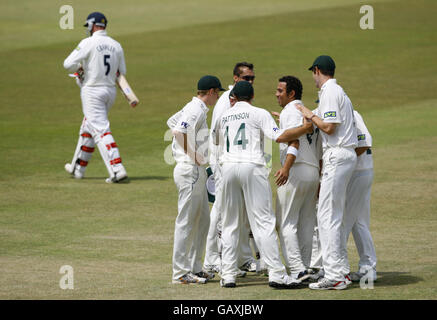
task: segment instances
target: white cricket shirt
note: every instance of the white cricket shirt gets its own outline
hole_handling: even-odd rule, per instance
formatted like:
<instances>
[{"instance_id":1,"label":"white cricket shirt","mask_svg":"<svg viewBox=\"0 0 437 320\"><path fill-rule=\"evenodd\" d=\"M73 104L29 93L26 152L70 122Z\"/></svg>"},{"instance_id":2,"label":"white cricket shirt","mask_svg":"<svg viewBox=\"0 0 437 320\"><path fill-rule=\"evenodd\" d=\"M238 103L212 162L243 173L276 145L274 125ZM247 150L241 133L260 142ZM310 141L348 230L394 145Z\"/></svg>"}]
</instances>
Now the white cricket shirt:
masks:
<instances>
[{"instance_id":1,"label":"white cricket shirt","mask_svg":"<svg viewBox=\"0 0 437 320\"><path fill-rule=\"evenodd\" d=\"M77 71L81 66L84 70L84 80L81 86L115 86L116 80L116 74L118 70L124 75L126 74L126 68L124 54L122 47L117 41L108 36L105 30L95 31L92 36L82 40L77 47L64 61L64 68L72 72Z\"/></svg>"},{"instance_id":2,"label":"white cricket shirt","mask_svg":"<svg viewBox=\"0 0 437 320\"><path fill-rule=\"evenodd\" d=\"M261 165L266 165L264 154L264 137L275 140L282 134L283 130L279 129L269 112L264 109L255 107L246 102L240 101L232 107L224 112L214 129L214 143L219 144L222 155L219 163L232 162L253 163Z\"/></svg>"},{"instance_id":3,"label":"white cricket shirt","mask_svg":"<svg viewBox=\"0 0 437 320\"><path fill-rule=\"evenodd\" d=\"M354 114L357 128L357 132L358 146L356 147L372 147L372 138L366 126L362 117L358 112L354 110ZM355 170L365 170L373 168L373 157L370 148L368 150L357 157L357 164Z\"/></svg>"},{"instance_id":4,"label":"white cricket shirt","mask_svg":"<svg viewBox=\"0 0 437 320\"><path fill-rule=\"evenodd\" d=\"M228 86L229 90L224 92L220 97L214 107L212 117L211 124L211 128L215 128L217 120L220 119L221 115L227 110L231 108L229 97L230 93L234 86ZM213 143L213 132L211 129L211 135L209 147L209 162L211 165L215 165L220 156L219 150L217 146Z\"/></svg>"},{"instance_id":5,"label":"white cricket shirt","mask_svg":"<svg viewBox=\"0 0 437 320\"><path fill-rule=\"evenodd\" d=\"M315 130L313 134L305 134L299 137L299 154L294 163L304 163L319 168L319 160L316 154L316 145L321 138L319 136L319 130ZM303 114L296 108L296 104L303 104L301 100L294 100L287 104L280 113L280 129L288 129L302 126L303 122ZM279 143L280 159L282 165L284 164L287 156L288 143Z\"/></svg>"},{"instance_id":6,"label":"white cricket shirt","mask_svg":"<svg viewBox=\"0 0 437 320\"><path fill-rule=\"evenodd\" d=\"M192 101L187 104L177 113L170 118L167 122L169 126L173 124L172 130L181 132L186 134L188 143L191 147L191 150L195 151L205 156L206 156L208 150L209 136L209 132L207 122L207 114L209 110L203 101L196 97L193 97ZM174 160L178 163L189 163L194 165L195 163L184 151L183 147L178 143L173 136L172 148Z\"/></svg>"},{"instance_id":7,"label":"white cricket shirt","mask_svg":"<svg viewBox=\"0 0 437 320\"><path fill-rule=\"evenodd\" d=\"M329 148L339 147L348 148L356 148L358 141L357 142L356 126L354 120L352 103L340 85L338 85L335 79L330 79L324 83L319 92L319 104L318 108L321 119L325 122L338 124L333 134L329 135L321 131L323 149L324 151Z\"/></svg>"}]
</instances>

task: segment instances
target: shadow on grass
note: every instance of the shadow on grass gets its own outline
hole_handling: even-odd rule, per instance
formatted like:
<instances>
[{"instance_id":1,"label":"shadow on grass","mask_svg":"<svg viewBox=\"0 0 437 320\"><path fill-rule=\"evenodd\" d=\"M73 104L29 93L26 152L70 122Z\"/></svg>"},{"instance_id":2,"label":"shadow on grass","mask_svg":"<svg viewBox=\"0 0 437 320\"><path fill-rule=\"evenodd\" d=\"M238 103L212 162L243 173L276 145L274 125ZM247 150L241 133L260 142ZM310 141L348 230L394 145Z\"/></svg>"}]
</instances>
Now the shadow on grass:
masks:
<instances>
[{"instance_id":1,"label":"shadow on grass","mask_svg":"<svg viewBox=\"0 0 437 320\"><path fill-rule=\"evenodd\" d=\"M378 272L378 279L374 282L374 286L378 287L399 286L412 284L417 283L423 281L423 278L411 275L407 272ZM237 278L237 287L246 287L268 285L268 277L261 276L255 275L250 275L243 278ZM360 288L360 283L353 283L349 288ZM296 289L308 288L308 283L305 283ZM219 283L219 277L209 281Z\"/></svg>"},{"instance_id":2,"label":"shadow on grass","mask_svg":"<svg viewBox=\"0 0 437 320\"><path fill-rule=\"evenodd\" d=\"M375 281L375 286L399 286L412 284L417 283L423 281L423 278L422 278L415 276L410 275L410 273L406 272L378 272L377 275L378 277L376 283Z\"/></svg>"},{"instance_id":3,"label":"shadow on grass","mask_svg":"<svg viewBox=\"0 0 437 320\"><path fill-rule=\"evenodd\" d=\"M164 181L169 179L169 177L167 176L138 176L140 177L133 176L129 176L128 179L128 181L133 182L131 181L151 180L155 180ZM104 180L108 177L85 177L84 180Z\"/></svg>"}]
</instances>

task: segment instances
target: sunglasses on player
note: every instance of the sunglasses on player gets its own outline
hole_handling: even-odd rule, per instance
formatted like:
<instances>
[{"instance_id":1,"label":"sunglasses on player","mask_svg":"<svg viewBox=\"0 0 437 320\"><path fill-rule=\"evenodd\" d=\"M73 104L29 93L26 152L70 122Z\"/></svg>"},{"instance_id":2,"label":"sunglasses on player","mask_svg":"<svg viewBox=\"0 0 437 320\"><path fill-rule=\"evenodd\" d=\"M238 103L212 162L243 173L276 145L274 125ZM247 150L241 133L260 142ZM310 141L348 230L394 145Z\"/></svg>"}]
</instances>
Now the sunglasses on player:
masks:
<instances>
[{"instance_id":1,"label":"sunglasses on player","mask_svg":"<svg viewBox=\"0 0 437 320\"><path fill-rule=\"evenodd\" d=\"M251 76L247 75L248 76L242 76L241 78L247 81L253 81L255 78L255 76Z\"/></svg>"}]
</instances>

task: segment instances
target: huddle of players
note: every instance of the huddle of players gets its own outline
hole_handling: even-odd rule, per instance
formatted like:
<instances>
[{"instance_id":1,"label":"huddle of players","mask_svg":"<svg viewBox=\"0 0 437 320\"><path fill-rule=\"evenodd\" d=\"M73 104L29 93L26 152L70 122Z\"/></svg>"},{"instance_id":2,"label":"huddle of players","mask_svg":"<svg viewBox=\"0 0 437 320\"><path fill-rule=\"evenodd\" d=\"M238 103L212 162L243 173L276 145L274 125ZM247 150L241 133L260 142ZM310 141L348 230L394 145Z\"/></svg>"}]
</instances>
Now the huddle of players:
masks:
<instances>
[{"instance_id":1,"label":"huddle of players","mask_svg":"<svg viewBox=\"0 0 437 320\"><path fill-rule=\"evenodd\" d=\"M310 284L310 289L345 289L350 280L358 280L365 275L376 280L376 258L373 242L369 231L370 209L370 190L373 178L373 165L371 151L371 137L360 115L354 110L348 97L334 79L335 63L329 56L319 56L310 68L319 91L319 107L312 112L303 106L301 101L302 85L297 78L289 76L279 79L276 96L283 110L279 116L279 129L269 112L251 105L254 94L252 84L255 78L252 64L240 63L234 67L234 85L219 98L219 91L224 91L218 78L207 75L198 81L198 95L182 109L167 121L174 134L173 153L177 164L174 170L174 179L179 192L178 211L175 226L173 262L173 283L205 283L215 275L210 271L220 271L222 287L235 287L237 276L245 276L244 270L255 271L261 268L253 258L248 235L252 234L264 265L269 271L269 286L283 288L294 288L304 281L315 276L309 272L316 206L318 202L317 219L323 263L323 275L317 283ZM116 97L115 81L117 73L126 74L123 47L106 33L107 19L102 13L94 12L88 16L85 25L91 36L82 41L64 62L64 68L79 74L84 117L75 154L71 163L66 164L65 169L77 179L83 178L87 164L97 146L109 172L108 183L119 182L128 178L109 126L108 113ZM264 156L264 136L279 143L282 168L275 174L278 186L276 216L273 212L271 191ZM210 138L210 165L213 170L216 188L216 199L210 216L205 183L207 178L205 168L208 149L204 142ZM360 256L359 272L350 274L346 246L351 231ZM208 106L214 106L210 137L206 121ZM278 234L286 267L282 264L277 243ZM319 196L317 201L320 167L322 171ZM201 259L207 246L204 265ZM323 166L319 167L319 158L323 158Z\"/></svg>"},{"instance_id":2,"label":"huddle of players","mask_svg":"<svg viewBox=\"0 0 437 320\"><path fill-rule=\"evenodd\" d=\"M283 109L279 116L279 128L268 111L251 105L254 96L253 83L254 79L253 64L238 63L234 69L234 85L219 98L218 91L224 91L218 78L211 76L202 77L198 83L198 95L167 122L174 135L172 147L175 160L174 179L179 192L178 211L175 226L173 260L173 283L205 283L214 277L213 271L221 271L221 287L235 287L237 277L245 275L243 269L255 271L248 235L251 230L263 264L268 271L270 287L279 288L296 288L306 281L318 281L309 284L309 288L318 290L345 289L352 282L366 276L376 280L376 257L373 242L369 231L370 209L370 189L373 177L373 166L371 152L371 137L361 117L353 108L350 100L334 78L335 64L330 56L319 56L310 68L319 91L319 108L311 111L302 105L302 83L296 77L288 76L280 78L275 95ZM280 144L280 159L282 167L275 175L278 187L276 215L272 207L272 196L264 154L264 136ZM205 169L207 149L204 142L209 138L209 160L215 179L215 200L210 219L208 201L205 185L207 178ZM310 268L314 227L317 222L324 268L316 275ZM350 273L346 247L348 237L351 230L360 256L359 272ZM210 137L206 120L209 107L217 102L213 112ZM285 264L281 262L278 235ZM201 259L206 248L204 265Z\"/></svg>"}]
</instances>

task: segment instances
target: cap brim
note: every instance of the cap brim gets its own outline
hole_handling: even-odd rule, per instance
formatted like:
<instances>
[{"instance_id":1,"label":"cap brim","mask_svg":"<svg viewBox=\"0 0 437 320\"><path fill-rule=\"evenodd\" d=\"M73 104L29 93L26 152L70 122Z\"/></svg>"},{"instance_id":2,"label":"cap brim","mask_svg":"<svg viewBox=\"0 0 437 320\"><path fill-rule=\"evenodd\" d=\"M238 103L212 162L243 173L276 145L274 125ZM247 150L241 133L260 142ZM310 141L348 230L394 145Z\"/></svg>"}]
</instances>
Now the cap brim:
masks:
<instances>
[{"instance_id":1,"label":"cap brim","mask_svg":"<svg viewBox=\"0 0 437 320\"><path fill-rule=\"evenodd\" d=\"M227 90L223 88L219 88L219 91L225 91Z\"/></svg>"},{"instance_id":2,"label":"cap brim","mask_svg":"<svg viewBox=\"0 0 437 320\"><path fill-rule=\"evenodd\" d=\"M315 66L314 65L310 67L309 66L308 70L312 71L312 70Z\"/></svg>"}]
</instances>

